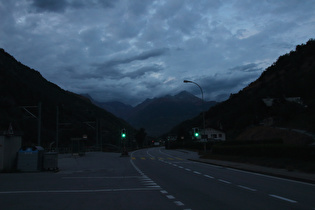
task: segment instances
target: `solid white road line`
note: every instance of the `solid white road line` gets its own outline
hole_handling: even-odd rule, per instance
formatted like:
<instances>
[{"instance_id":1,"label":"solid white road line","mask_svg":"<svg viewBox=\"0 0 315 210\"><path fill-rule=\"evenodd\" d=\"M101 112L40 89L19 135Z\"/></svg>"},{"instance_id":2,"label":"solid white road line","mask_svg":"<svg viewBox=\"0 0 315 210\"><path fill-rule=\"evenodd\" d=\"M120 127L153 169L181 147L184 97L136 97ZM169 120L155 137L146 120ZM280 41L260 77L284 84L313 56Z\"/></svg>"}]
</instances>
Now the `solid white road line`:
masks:
<instances>
[{"instance_id":1,"label":"solid white road line","mask_svg":"<svg viewBox=\"0 0 315 210\"><path fill-rule=\"evenodd\" d=\"M4 191L0 192L0 194L21 194L40 193L86 193L105 192L110 192L129 191L145 191L158 190L160 189L148 188L124 188L120 189L105 189L79 190L42 190L34 191L36 190L24 191Z\"/></svg>"},{"instance_id":2,"label":"solid white road line","mask_svg":"<svg viewBox=\"0 0 315 210\"><path fill-rule=\"evenodd\" d=\"M122 179L137 178L141 178L141 176L118 176L116 177L62 177L62 179Z\"/></svg>"}]
</instances>

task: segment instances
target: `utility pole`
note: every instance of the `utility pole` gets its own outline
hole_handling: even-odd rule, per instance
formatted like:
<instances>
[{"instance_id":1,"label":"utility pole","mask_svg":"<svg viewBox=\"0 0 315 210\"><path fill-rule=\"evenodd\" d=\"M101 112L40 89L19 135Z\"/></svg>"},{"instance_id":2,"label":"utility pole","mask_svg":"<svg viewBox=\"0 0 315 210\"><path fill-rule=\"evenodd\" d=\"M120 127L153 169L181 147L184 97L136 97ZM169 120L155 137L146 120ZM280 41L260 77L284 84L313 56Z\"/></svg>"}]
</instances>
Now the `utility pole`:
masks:
<instances>
[{"instance_id":1,"label":"utility pole","mask_svg":"<svg viewBox=\"0 0 315 210\"><path fill-rule=\"evenodd\" d=\"M40 146L41 142L41 102L39 102L38 107L38 146Z\"/></svg>"},{"instance_id":2,"label":"utility pole","mask_svg":"<svg viewBox=\"0 0 315 210\"><path fill-rule=\"evenodd\" d=\"M59 107L57 104L56 109L56 149L58 153L59 150L58 148L59 144Z\"/></svg>"}]
</instances>

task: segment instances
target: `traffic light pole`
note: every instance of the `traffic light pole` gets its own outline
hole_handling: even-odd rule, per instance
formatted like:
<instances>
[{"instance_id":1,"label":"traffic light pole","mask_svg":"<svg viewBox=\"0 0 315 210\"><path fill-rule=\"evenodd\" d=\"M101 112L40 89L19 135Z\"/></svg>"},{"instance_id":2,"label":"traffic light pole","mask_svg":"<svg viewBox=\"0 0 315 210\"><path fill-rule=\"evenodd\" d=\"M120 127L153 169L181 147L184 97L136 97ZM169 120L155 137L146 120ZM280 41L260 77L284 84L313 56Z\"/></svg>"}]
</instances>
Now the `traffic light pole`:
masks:
<instances>
[{"instance_id":1,"label":"traffic light pole","mask_svg":"<svg viewBox=\"0 0 315 210\"><path fill-rule=\"evenodd\" d=\"M126 129L122 129L121 132L121 137L122 145L123 147L121 156L123 157L124 156L129 156L128 153L127 149L126 148L126 139L127 135L126 133Z\"/></svg>"}]
</instances>

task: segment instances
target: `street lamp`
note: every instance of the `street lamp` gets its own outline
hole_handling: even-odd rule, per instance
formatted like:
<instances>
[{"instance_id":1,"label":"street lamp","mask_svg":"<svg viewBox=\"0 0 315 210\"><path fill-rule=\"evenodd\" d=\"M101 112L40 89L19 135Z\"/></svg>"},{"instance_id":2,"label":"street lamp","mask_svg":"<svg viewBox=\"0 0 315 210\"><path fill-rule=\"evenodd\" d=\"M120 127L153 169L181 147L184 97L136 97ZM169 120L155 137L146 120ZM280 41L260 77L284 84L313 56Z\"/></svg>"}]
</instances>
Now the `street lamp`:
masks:
<instances>
[{"instance_id":1,"label":"street lamp","mask_svg":"<svg viewBox=\"0 0 315 210\"><path fill-rule=\"evenodd\" d=\"M205 114L203 109L204 101L203 91L200 85L195 82L189 80L185 80L182 82L187 83L192 83L198 86L201 92L202 96L202 106L203 122L203 133L204 135L202 136L205 136ZM204 147L205 153L206 151L206 143L205 141Z\"/></svg>"}]
</instances>

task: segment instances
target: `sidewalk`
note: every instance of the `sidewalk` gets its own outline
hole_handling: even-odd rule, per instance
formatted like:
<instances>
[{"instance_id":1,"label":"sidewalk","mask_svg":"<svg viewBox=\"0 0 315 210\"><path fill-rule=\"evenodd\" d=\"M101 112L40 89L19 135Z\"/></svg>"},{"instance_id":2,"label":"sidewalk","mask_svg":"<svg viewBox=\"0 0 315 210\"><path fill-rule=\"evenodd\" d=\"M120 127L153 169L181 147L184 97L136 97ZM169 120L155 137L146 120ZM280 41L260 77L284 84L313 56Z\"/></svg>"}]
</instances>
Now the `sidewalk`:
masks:
<instances>
[{"instance_id":1,"label":"sidewalk","mask_svg":"<svg viewBox=\"0 0 315 210\"><path fill-rule=\"evenodd\" d=\"M310 183L315 184L315 174L310 173L306 173L295 171L289 171L285 169L273 168L256 165L234 162L218 160L210 159L204 159L198 158L200 159L191 159L189 160L193 161L210 164L224 167L242 170L252 172L283 178L306 182Z\"/></svg>"}]
</instances>

